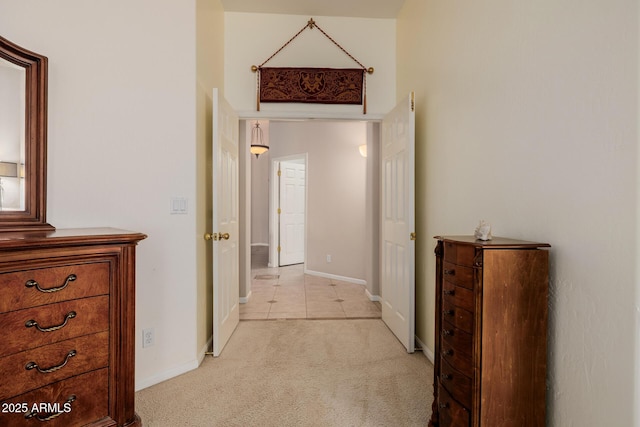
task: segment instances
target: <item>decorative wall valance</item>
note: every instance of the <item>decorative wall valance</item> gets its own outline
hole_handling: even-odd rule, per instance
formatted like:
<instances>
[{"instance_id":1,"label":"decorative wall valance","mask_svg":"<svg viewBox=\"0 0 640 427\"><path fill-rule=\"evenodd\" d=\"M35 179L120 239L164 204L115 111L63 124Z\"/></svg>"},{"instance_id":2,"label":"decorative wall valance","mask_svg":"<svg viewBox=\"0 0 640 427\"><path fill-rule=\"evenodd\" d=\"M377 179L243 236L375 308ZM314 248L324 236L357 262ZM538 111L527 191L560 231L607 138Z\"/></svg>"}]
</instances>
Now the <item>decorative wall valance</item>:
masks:
<instances>
[{"instance_id":1,"label":"decorative wall valance","mask_svg":"<svg viewBox=\"0 0 640 427\"><path fill-rule=\"evenodd\" d=\"M366 73L371 74L375 71L372 67L366 68L317 25L314 20L310 19L305 26L278 50L259 66L252 66L252 71L257 73L257 111L260 111L260 102L285 103L359 104L363 105L363 113L366 114ZM311 68L289 67L263 67L307 28L311 29L316 28L355 62L361 67L359 68Z\"/></svg>"}]
</instances>

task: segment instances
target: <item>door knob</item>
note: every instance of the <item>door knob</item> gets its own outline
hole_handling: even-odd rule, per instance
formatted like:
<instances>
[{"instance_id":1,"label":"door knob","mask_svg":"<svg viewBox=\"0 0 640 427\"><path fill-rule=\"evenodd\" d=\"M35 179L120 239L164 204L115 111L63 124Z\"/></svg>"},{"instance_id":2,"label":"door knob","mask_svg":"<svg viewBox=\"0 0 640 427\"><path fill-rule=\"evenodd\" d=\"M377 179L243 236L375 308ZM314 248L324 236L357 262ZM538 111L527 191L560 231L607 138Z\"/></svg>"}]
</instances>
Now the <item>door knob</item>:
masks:
<instances>
[{"instance_id":1,"label":"door knob","mask_svg":"<svg viewBox=\"0 0 640 427\"><path fill-rule=\"evenodd\" d=\"M204 238L206 241L212 240L216 241L221 240L229 240L230 236L229 233L205 233Z\"/></svg>"}]
</instances>

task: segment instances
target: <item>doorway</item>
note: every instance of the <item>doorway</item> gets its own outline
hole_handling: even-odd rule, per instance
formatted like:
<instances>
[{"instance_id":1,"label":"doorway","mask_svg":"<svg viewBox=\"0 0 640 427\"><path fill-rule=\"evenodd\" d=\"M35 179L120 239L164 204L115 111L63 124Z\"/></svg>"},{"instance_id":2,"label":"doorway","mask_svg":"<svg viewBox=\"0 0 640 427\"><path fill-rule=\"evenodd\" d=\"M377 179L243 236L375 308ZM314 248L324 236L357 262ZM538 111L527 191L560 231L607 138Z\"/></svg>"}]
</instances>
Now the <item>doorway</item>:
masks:
<instances>
[{"instance_id":1,"label":"doorway","mask_svg":"<svg viewBox=\"0 0 640 427\"><path fill-rule=\"evenodd\" d=\"M277 248L279 239L276 220L266 220L265 216L276 218L277 196L272 194L277 171L274 162L305 160L306 209L304 251L304 272L314 275L365 285L371 298L375 301L378 294L378 269L379 199L378 166L379 122L358 120L295 120L281 119L268 121L260 119L261 127L270 129L264 135L270 146L269 151L258 158L247 155L249 160L246 164L251 170L241 170L242 174L249 173L245 181L251 185L251 203L246 232L251 235L250 244L255 252L257 246L268 246L274 249L270 256L268 267L278 268ZM250 294L250 272L247 272L245 282L247 290L243 296ZM362 156L360 149L362 145L368 146L367 157ZM251 250L246 250L249 261ZM251 124L256 120L246 120Z\"/></svg>"},{"instance_id":2,"label":"doorway","mask_svg":"<svg viewBox=\"0 0 640 427\"><path fill-rule=\"evenodd\" d=\"M281 267L305 263L306 210L307 190L306 182L307 154L272 159L272 169L274 173L271 180L271 196L270 223L274 228L270 245L270 265Z\"/></svg>"},{"instance_id":3,"label":"doorway","mask_svg":"<svg viewBox=\"0 0 640 427\"><path fill-rule=\"evenodd\" d=\"M363 265L360 275L374 280L357 279L354 283L363 282L372 301L379 301L386 307L381 318L410 352L414 352L415 304L415 227L414 185L415 159L415 106L414 93L412 92L385 116L382 122L354 121L345 120L337 123L364 123L366 130L364 138L349 138L348 131L336 134L336 140L351 141L338 146L355 148L350 153L356 152L365 157L366 185L360 192L352 192L349 196L364 195L364 210L356 224L348 224L345 232L345 214L351 211L348 206L358 197L340 198L343 192L329 193L329 201L323 204L333 209L319 214L325 218L337 218L340 225L337 234L333 227L319 227L307 235L307 249L310 245L311 237L321 236L320 242L330 244L344 256L338 257L344 268L344 261L360 257ZM251 168L246 166L251 156L249 152L250 141L245 139L245 143L241 144L240 183L240 202L240 233L243 241L249 241L240 252L240 301L248 301L251 293L251 201L247 201L251 195ZM335 156L336 164L327 164L326 170L333 172L352 172L354 163L350 154ZM315 147L319 159L327 153L333 153L335 147L325 148L323 142L332 142L332 137L318 143L309 145L301 153ZM304 273L312 275L319 272L310 270L310 262L318 262L323 253L322 248L313 255L307 250ZM295 143L307 142L318 133L307 129L302 134L291 139ZM402 328L396 328L390 317L400 317ZM396 221L400 225L392 230L387 225L389 219ZM338 179L340 184L348 183L352 180L341 175ZM362 232L362 240L353 237L355 228ZM312 203L307 201L307 213L315 212ZM326 264L331 263L334 259L330 252L326 254ZM302 120L298 123L320 123L321 120ZM377 159L366 160L375 150ZM333 278L330 272L317 275ZM359 249L353 250L353 241L360 245ZM367 150L361 150L363 139ZM368 216L366 212L376 213L374 217ZM331 174L324 179L332 180ZM401 239L393 242L396 235ZM377 132L367 132L373 128Z\"/></svg>"}]
</instances>

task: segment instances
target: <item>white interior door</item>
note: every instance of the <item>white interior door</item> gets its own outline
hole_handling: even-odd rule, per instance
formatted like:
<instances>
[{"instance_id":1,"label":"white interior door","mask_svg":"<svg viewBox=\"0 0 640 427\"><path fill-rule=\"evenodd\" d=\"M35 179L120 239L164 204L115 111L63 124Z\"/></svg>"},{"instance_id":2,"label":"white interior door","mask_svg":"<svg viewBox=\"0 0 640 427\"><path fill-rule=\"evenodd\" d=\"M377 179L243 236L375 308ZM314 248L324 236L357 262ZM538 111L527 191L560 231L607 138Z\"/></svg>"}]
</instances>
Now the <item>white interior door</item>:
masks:
<instances>
[{"instance_id":1,"label":"white interior door","mask_svg":"<svg viewBox=\"0 0 640 427\"><path fill-rule=\"evenodd\" d=\"M213 139L212 143L213 187L213 308L213 355L217 358L239 323L239 232L238 144L239 120L236 113L219 93L218 89L213 89Z\"/></svg>"},{"instance_id":2,"label":"white interior door","mask_svg":"<svg viewBox=\"0 0 640 427\"><path fill-rule=\"evenodd\" d=\"M303 263L305 254L305 233L306 165L303 159L295 161L280 161L280 201L279 205L280 219L280 258L279 265L283 266Z\"/></svg>"},{"instance_id":3,"label":"white interior door","mask_svg":"<svg viewBox=\"0 0 640 427\"><path fill-rule=\"evenodd\" d=\"M415 139L415 124L414 97L413 92L384 117L382 124L381 159L382 192L381 197L381 279L382 319L411 354L415 349L415 242L414 238L415 224L415 163L414 159Z\"/></svg>"}]
</instances>

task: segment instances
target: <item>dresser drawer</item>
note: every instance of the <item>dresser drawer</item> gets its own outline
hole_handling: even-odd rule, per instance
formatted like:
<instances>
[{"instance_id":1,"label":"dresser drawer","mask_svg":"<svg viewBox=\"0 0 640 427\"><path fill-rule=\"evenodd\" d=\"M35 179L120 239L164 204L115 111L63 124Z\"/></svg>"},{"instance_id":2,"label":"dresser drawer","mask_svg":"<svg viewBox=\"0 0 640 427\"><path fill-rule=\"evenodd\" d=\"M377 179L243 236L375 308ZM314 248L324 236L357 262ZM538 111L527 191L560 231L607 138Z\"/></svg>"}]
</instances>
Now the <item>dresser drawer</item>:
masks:
<instances>
[{"instance_id":1,"label":"dresser drawer","mask_svg":"<svg viewBox=\"0 0 640 427\"><path fill-rule=\"evenodd\" d=\"M0 274L0 313L62 301L98 295L104 295L109 293L110 274L108 262L99 262L35 269L4 273Z\"/></svg>"},{"instance_id":2,"label":"dresser drawer","mask_svg":"<svg viewBox=\"0 0 640 427\"><path fill-rule=\"evenodd\" d=\"M459 307L472 313L475 311L474 295L474 291L463 287L457 286L452 283L445 280L442 287L443 299L443 303L450 304Z\"/></svg>"},{"instance_id":3,"label":"dresser drawer","mask_svg":"<svg viewBox=\"0 0 640 427\"><path fill-rule=\"evenodd\" d=\"M98 370L71 378L65 381L61 381L1 402L0 411L6 411L0 415L0 427L31 427L40 425L50 427L64 427L81 426L109 416L108 399L108 368ZM50 404L48 408L35 408L42 404ZM52 411L57 404L62 412ZM50 416L55 417L45 422L39 422Z\"/></svg>"},{"instance_id":4,"label":"dresser drawer","mask_svg":"<svg viewBox=\"0 0 640 427\"><path fill-rule=\"evenodd\" d=\"M453 304L450 300L443 300L442 313L443 319L454 325L456 327L469 333L473 333L474 316L471 312Z\"/></svg>"},{"instance_id":5,"label":"dresser drawer","mask_svg":"<svg viewBox=\"0 0 640 427\"><path fill-rule=\"evenodd\" d=\"M451 396L441 384L438 390L439 426L456 427L470 427L471 414L469 410L461 405L455 400Z\"/></svg>"},{"instance_id":6,"label":"dresser drawer","mask_svg":"<svg viewBox=\"0 0 640 427\"><path fill-rule=\"evenodd\" d=\"M470 289L473 289L474 285L474 270L472 267L468 267L455 264L448 262L444 262L443 271L446 280L457 285Z\"/></svg>"},{"instance_id":7,"label":"dresser drawer","mask_svg":"<svg viewBox=\"0 0 640 427\"><path fill-rule=\"evenodd\" d=\"M471 407L472 395L472 380L452 367L443 359L441 360L440 383L448 390L451 395L465 407Z\"/></svg>"},{"instance_id":8,"label":"dresser drawer","mask_svg":"<svg viewBox=\"0 0 640 427\"><path fill-rule=\"evenodd\" d=\"M51 383L87 372L108 366L109 346L109 335L108 331L98 333L67 340L0 358L0 375L4 378L11 378L11 381L0 381L0 400L33 390Z\"/></svg>"},{"instance_id":9,"label":"dresser drawer","mask_svg":"<svg viewBox=\"0 0 640 427\"><path fill-rule=\"evenodd\" d=\"M473 379L473 365L471 355L465 353L456 349L449 343L443 340L439 355L450 365L463 374Z\"/></svg>"},{"instance_id":10,"label":"dresser drawer","mask_svg":"<svg viewBox=\"0 0 640 427\"><path fill-rule=\"evenodd\" d=\"M461 353L470 357L473 353L473 338L472 334L467 333L455 327L447 322L442 322L441 335L443 345L447 345L456 352Z\"/></svg>"},{"instance_id":11,"label":"dresser drawer","mask_svg":"<svg viewBox=\"0 0 640 427\"><path fill-rule=\"evenodd\" d=\"M68 339L102 331L109 330L109 296L106 295L69 301L0 314L0 329L4 333L0 356L6 356L11 354Z\"/></svg>"},{"instance_id":12,"label":"dresser drawer","mask_svg":"<svg viewBox=\"0 0 640 427\"><path fill-rule=\"evenodd\" d=\"M474 264L475 251L475 247L471 245L460 244L451 242L444 241L444 261L452 263L472 267Z\"/></svg>"}]
</instances>

